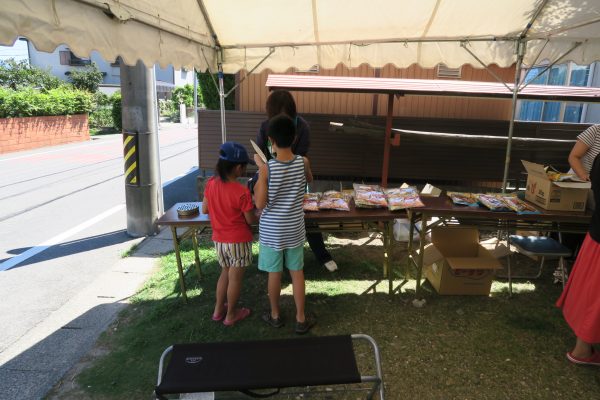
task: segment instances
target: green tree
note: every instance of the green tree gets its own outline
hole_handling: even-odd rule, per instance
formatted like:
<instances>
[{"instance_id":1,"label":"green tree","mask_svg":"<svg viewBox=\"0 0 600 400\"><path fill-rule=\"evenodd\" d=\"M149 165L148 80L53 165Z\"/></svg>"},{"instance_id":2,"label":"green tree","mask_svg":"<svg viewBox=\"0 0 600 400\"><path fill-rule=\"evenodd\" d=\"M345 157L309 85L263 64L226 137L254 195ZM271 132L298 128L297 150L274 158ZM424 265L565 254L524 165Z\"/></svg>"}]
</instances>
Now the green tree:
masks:
<instances>
[{"instance_id":1,"label":"green tree","mask_svg":"<svg viewBox=\"0 0 600 400\"><path fill-rule=\"evenodd\" d=\"M122 131L122 98L120 92L116 92L111 96L112 108L112 117L114 126L118 131Z\"/></svg>"},{"instance_id":2,"label":"green tree","mask_svg":"<svg viewBox=\"0 0 600 400\"><path fill-rule=\"evenodd\" d=\"M182 87L177 87L173 90L172 95L172 99L178 111L179 103L183 103L188 107L192 107L194 103L193 100L193 85L187 84Z\"/></svg>"},{"instance_id":3,"label":"green tree","mask_svg":"<svg viewBox=\"0 0 600 400\"><path fill-rule=\"evenodd\" d=\"M69 80L73 85L76 89L85 90L91 93L95 93L103 79L104 73L100 71L98 67L95 63L90 63L92 64L83 68L71 70L69 76Z\"/></svg>"},{"instance_id":4,"label":"green tree","mask_svg":"<svg viewBox=\"0 0 600 400\"><path fill-rule=\"evenodd\" d=\"M220 104L218 90L209 73L205 72L206 73L198 73L199 101L208 109L213 110L217 110L220 108ZM224 88L225 94L235 86L235 76L232 74L226 74L224 77ZM225 109L230 110L235 109L235 94L233 91L225 100ZM214 79L218 83L216 74L214 74Z\"/></svg>"},{"instance_id":5,"label":"green tree","mask_svg":"<svg viewBox=\"0 0 600 400\"><path fill-rule=\"evenodd\" d=\"M5 61L0 61L0 86L16 90L18 90L29 87L44 90L54 89L66 85L63 81L52 75L49 71L30 65L27 61L23 60L17 62L13 59L9 59Z\"/></svg>"}]
</instances>

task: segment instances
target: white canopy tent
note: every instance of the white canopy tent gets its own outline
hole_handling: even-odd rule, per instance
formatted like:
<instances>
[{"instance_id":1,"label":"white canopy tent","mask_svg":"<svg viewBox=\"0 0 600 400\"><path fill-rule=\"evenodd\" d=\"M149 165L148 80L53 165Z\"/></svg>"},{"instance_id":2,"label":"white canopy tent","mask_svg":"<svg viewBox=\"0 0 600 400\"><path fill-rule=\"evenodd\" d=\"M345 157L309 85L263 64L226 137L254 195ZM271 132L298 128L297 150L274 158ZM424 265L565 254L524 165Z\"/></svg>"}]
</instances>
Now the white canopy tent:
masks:
<instances>
[{"instance_id":1,"label":"white canopy tent","mask_svg":"<svg viewBox=\"0 0 600 400\"><path fill-rule=\"evenodd\" d=\"M366 63L376 68L390 63L402 68L417 63L427 68L442 63L452 68L465 64L510 66L516 63L515 85L505 86L513 95L513 117L517 99L522 64L533 65L544 60L550 63L573 61L579 64L589 64L600 59L600 0L243 0L3 0L0 15L0 44L12 44L18 36L26 36L39 50L52 51L60 44L67 44L76 55L85 56L95 49L108 61L120 55L126 64L133 65L139 59L147 65L158 64L230 73L243 69L283 71L291 67L305 69L317 64L324 68L332 68L341 62L350 67ZM225 95L220 81L223 141L225 137L223 100ZM513 125L511 117L505 174L506 179Z\"/></svg>"}]
</instances>

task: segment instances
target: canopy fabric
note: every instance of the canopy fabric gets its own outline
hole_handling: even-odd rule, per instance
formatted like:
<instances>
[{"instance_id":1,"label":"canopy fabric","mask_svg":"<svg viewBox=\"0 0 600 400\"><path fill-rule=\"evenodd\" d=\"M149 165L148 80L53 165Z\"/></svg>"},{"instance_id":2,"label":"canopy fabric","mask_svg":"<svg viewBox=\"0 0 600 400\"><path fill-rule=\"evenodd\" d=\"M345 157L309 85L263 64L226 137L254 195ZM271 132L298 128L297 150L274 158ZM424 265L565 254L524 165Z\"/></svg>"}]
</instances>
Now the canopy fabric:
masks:
<instances>
[{"instance_id":1,"label":"canopy fabric","mask_svg":"<svg viewBox=\"0 0 600 400\"><path fill-rule=\"evenodd\" d=\"M331 68L342 62L351 68L366 62L376 68L390 63L402 68L417 63L426 68L442 63L454 68L464 64L480 65L468 49L485 65L496 64L505 68L516 61L517 40L521 37L526 44L524 63L528 65L547 59L589 64L600 59L600 0L360 0L119 0L4 0L0 16L0 44L12 44L18 35L28 37L39 50L50 51L60 44L67 44L76 55L85 56L95 49L108 61L119 55L130 65L141 59L147 66L155 63L205 70L209 66L214 71L218 59L222 60L224 71L230 73L253 68L274 51L256 70L268 68L278 73L294 66L304 70L317 64L323 68Z\"/></svg>"}]
</instances>

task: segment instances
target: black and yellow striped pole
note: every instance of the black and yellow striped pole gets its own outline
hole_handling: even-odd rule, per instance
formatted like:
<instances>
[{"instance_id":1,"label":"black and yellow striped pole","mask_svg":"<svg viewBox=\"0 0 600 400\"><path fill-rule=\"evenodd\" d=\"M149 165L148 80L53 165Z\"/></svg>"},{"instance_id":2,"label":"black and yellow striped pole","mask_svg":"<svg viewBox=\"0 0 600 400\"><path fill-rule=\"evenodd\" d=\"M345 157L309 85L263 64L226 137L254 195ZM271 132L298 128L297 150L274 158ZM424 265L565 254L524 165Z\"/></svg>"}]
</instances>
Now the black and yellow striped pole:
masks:
<instances>
[{"instance_id":1,"label":"black and yellow striped pole","mask_svg":"<svg viewBox=\"0 0 600 400\"><path fill-rule=\"evenodd\" d=\"M121 62L122 122L123 130L124 172L125 193L127 213L127 233L135 237L151 235L158 233L158 227L156 223L163 210L163 203L162 190L160 182L160 170L158 146L158 123L156 103L156 95L154 79L154 68L146 68L140 60L135 66L127 66Z\"/></svg>"},{"instance_id":2,"label":"black and yellow striped pole","mask_svg":"<svg viewBox=\"0 0 600 400\"><path fill-rule=\"evenodd\" d=\"M130 185L139 186L140 182L138 164L139 166L139 159L137 133L127 132L123 132L124 170L125 185Z\"/></svg>"}]
</instances>

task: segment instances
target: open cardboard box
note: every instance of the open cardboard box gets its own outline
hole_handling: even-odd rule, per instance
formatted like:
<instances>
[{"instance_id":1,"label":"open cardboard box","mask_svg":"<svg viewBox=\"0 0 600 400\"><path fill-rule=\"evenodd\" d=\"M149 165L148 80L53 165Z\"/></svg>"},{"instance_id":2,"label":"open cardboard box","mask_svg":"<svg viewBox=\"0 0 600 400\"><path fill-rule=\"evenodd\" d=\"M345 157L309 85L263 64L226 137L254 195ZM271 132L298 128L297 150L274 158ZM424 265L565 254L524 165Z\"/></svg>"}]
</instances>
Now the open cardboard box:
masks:
<instances>
[{"instance_id":1,"label":"open cardboard box","mask_svg":"<svg viewBox=\"0 0 600 400\"><path fill-rule=\"evenodd\" d=\"M477 227L440 227L433 229L431 233L432 243L425 247L423 257L423 263L425 271L425 276L440 295L489 295L495 270L502 268L498 260L479 243L479 233Z\"/></svg>"},{"instance_id":2,"label":"open cardboard box","mask_svg":"<svg viewBox=\"0 0 600 400\"><path fill-rule=\"evenodd\" d=\"M547 210L570 211L585 211L588 192L591 187L591 182L555 182L550 180L544 169L543 165L521 160L528 174L526 188L525 199Z\"/></svg>"}]
</instances>

